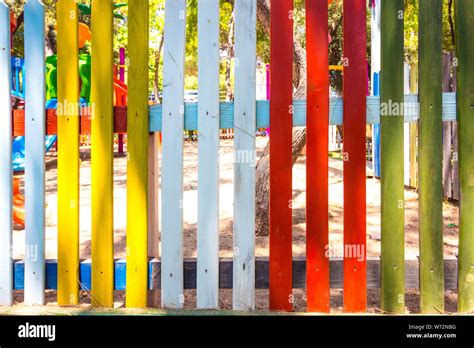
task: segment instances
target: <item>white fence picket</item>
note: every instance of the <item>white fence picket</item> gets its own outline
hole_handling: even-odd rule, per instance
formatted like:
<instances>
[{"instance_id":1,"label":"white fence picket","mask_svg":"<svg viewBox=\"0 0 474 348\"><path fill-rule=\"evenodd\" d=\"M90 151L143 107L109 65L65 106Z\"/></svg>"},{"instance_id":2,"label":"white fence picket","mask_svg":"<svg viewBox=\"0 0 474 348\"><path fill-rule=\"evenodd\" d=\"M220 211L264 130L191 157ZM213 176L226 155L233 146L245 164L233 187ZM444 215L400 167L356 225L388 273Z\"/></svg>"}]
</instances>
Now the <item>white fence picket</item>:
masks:
<instances>
[{"instance_id":1,"label":"white fence picket","mask_svg":"<svg viewBox=\"0 0 474 348\"><path fill-rule=\"evenodd\" d=\"M198 95L199 99L198 110L198 212L197 235L198 256L197 265L197 308L218 308L219 272L219 142L220 138L219 115L219 0L200 0L198 4Z\"/></svg>"},{"instance_id":2,"label":"white fence picket","mask_svg":"<svg viewBox=\"0 0 474 348\"><path fill-rule=\"evenodd\" d=\"M235 76L234 129L235 144L234 179L234 235L233 239L234 247L233 280L233 308L237 310L252 310L255 306L255 160L256 150L255 146L256 124L256 0L235 0Z\"/></svg>"},{"instance_id":3,"label":"white fence picket","mask_svg":"<svg viewBox=\"0 0 474 348\"><path fill-rule=\"evenodd\" d=\"M167 0L165 6L165 31L163 71L163 117L162 126L163 130L162 187L162 266L161 274L162 295L162 307L176 309L183 308L184 302L183 276L183 150L184 110L184 71L186 36L186 0Z\"/></svg>"}]
</instances>

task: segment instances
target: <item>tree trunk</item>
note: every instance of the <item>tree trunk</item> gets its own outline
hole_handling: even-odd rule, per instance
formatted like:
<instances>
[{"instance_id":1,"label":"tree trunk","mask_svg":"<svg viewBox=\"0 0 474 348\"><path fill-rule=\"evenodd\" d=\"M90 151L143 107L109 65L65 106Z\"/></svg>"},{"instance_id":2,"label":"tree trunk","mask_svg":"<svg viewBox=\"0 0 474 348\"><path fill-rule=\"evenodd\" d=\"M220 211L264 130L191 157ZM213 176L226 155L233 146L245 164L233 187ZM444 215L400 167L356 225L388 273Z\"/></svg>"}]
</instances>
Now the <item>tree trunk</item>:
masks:
<instances>
[{"instance_id":1,"label":"tree trunk","mask_svg":"<svg viewBox=\"0 0 474 348\"><path fill-rule=\"evenodd\" d=\"M45 39L45 53L47 57L53 55L57 53L57 41L55 29L53 25L48 25L46 34Z\"/></svg>"},{"instance_id":2,"label":"tree trunk","mask_svg":"<svg viewBox=\"0 0 474 348\"><path fill-rule=\"evenodd\" d=\"M268 142L257 164L256 169L256 234L260 236L265 236L269 234L269 144ZM293 84L295 89L294 98L299 99L304 98L306 93L306 52L299 42L294 41L293 68ZM306 128L296 128L293 130L292 151L293 164L295 163L306 144ZM257 5L257 17L268 35L270 35L270 4L268 0L258 0Z\"/></svg>"},{"instance_id":3,"label":"tree trunk","mask_svg":"<svg viewBox=\"0 0 474 348\"><path fill-rule=\"evenodd\" d=\"M265 236L269 234L269 157L269 142L264 150L262 155L256 166L256 233L260 236ZM296 162L306 143L306 128L299 127L293 130L292 151L292 156L293 164Z\"/></svg>"}]
</instances>

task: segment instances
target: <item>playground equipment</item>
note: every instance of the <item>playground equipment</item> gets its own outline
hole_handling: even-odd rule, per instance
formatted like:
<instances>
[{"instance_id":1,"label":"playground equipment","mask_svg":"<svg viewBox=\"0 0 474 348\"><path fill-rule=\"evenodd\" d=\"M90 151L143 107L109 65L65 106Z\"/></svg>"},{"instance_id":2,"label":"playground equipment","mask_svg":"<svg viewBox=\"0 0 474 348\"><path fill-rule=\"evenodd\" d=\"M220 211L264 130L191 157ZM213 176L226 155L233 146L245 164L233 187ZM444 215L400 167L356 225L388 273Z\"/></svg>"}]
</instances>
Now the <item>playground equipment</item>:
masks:
<instances>
[{"instance_id":1,"label":"playground equipment","mask_svg":"<svg viewBox=\"0 0 474 348\"><path fill-rule=\"evenodd\" d=\"M25 89L25 77L24 58L12 57L11 61L12 81L11 95L17 102L17 106L24 107ZM22 136L18 136L13 139L12 148L12 170L15 172L20 172L25 170L25 138ZM19 179L15 177L13 205L14 222L24 227L24 198L19 189ZM46 152L48 153L56 141L57 137L56 135L46 136L45 145ZM48 101L46 104L48 108Z\"/></svg>"},{"instance_id":2,"label":"playground equipment","mask_svg":"<svg viewBox=\"0 0 474 348\"><path fill-rule=\"evenodd\" d=\"M14 178L13 191L13 221L18 224L20 225L24 225L24 196L20 191L20 179L17 177Z\"/></svg>"},{"instance_id":3,"label":"playground equipment","mask_svg":"<svg viewBox=\"0 0 474 348\"><path fill-rule=\"evenodd\" d=\"M25 137L21 136L14 137L12 148L12 167L14 172L19 172L25 170ZM45 150L47 154L54 145L58 137L54 135L50 135L45 137Z\"/></svg>"},{"instance_id":4,"label":"playground equipment","mask_svg":"<svg viewBox=\"0 0 474 348\"><path fill-rule=\"evenodd\" d=\"M458 93L441 93L440 73L442 12L440 0L420 0L420 95L403 95L403 20L393 14L403 13L403 0L381 2L381 61L384 72L380 81L380 96L366 96L366 0L344 0L344 55L351 63L344 67L344 98L328 98L329 87L327 53L327 1L307 0L308 52L308 100L292 100L292 19L288 16L293 0L272 0L271 56L272 68L271 101L255 101L256 0L235 1L235 51L239 61L235 74L235 102L219 104L218 81L219 0L198 2L199 26L199 105L183 104L186 19L186 0L175 0L166 2L163 80L163 104L148 106L148 6L146 1L130 1L128 16L129 46L128 105L113 108L112 25L113 2L102 1L92 8L93 48L91 71L91 99L94 104L92 119L78 116L87 110L57 115L44 111L44 8L39 0L30 0L25 6L26 84L26 111L15 110L13 126L11 122L9 81L10 49L0 51L0 100L1 140L23 132L28 140L26 148L26 243L38 245L38 259L25 259L24 268L14 266L12 258L1 257L0 304L12 305L13 278L17 289L25 289L25 303L44 303L44 288L57 273L58 305L78 304L79 282L92 292L93 306L113 307L113 289L126 289L126 307L147 307L147 291L161 287L162 307L182 309L184 289L197 288L197 308L218 308L218 288L233 288L233 309L254 310L256 289L269 288L270 310L292 310L292 288L307 288L309 311L329 312L330 287L344 288L344 311L365 312L367 288L381 288L383 312L404 313L405 288L420 288L423 313L444 311L444 289L457 289L459 312L474 311L474 231L472 174L474 170L474 118L472 113L474 41L472 37L474 10L470 0L458 0L456 6ZM440 146L442 121L459 120L459 152L461 203L459 260L443 260L440 177ZM419 120L423 127L420 139L420 216L420 261L404 259L403 143L404 123ZM365 123L381 125L382 246L381 261L366 258L365 189ZM344 125L344 260L328 259L328 192L327 181L328 125ZM234 258L219 260L218 169L219 128L235 128L235 153L250 155L234 162ZM293 126L308 126L307 173L307 259L292 260L291 185L291 138ZM272 126L270 161L270 259L255 259L255 175L254 161L256 129ZM198 215L198 259L183 260L183 130L199 130ZM79 104L77 84L67 83L78 78L77 17L68 15L77 10L75 1L61 1L57 3L58 31L58 100ZM44 255L44 150L44 135L57 132L60 143L58 175L59 189L58 260L45 264ZM113 263L113 168L112 155L113 133L128 133L127 208L127 258ZM79 261L78 134L89 132L92 127L92 260ZM11 143L0 141L0 254L8 256L11 245ZM158 218L148 207L158 188L149 182L149 133L163 132L162 178L161 255L157 255L158 230L147 227ZM0 47L9 47L8 11L0 5ZM457 105L445 102L455 97ZM420 107L409 107L420 99Z\"/></svg>"},{"instance_id":5,"label":"playground equipment","mask_svg":"<svg viewBox=\"0 0 474 348\"><path fill-rule=\"evenodd\" d=\"M24 106L26 80L25 63L23 58L17 57L11 57L11 69L13 78L11 95L18 101L18 106ZM58 59L57 55L52 55L47 57L45 61L46 71L46 109L54 109L57 107L57 63ZM86 106L90 99L91 75L91 56L86 54L81 54L78 59L79 63L79 71L81 86L80 94L81 100L81 105ZM12 150L13 156L13 172L19 172L25 170L25 139L21 136L14 137ZM127 106L127 85L116 77L114 77L114 105L123 106ZM14 221L19 225L24 226L24 198L21 194L18 186L14 199ZM83 47L86 41L90 41L91 38L88 26L79 22L79 47ZM46 153L48 153L58 138L54 135L46 136L45 145ZM11 33L16 27L16 21L15 16L11 12ZM19 181L15 181L15 189Z\"/></svg>"},{"instance_id":6,"label":"playground equipment","mask_svg":"<svg viewBox=\"0 0 474 348\"><path fill-rule=\"evenodd\" d=\"M89 103L91 92L91 56L87 54L80 54L78 59L79 63L79 73L81 85L80 94L83 103ZM46 100L57 100L57 55L53 55L46 58ZM114 79L114 105L121 106L127 106L127 85L115 76Z\"/></svg>"}]
</instances>

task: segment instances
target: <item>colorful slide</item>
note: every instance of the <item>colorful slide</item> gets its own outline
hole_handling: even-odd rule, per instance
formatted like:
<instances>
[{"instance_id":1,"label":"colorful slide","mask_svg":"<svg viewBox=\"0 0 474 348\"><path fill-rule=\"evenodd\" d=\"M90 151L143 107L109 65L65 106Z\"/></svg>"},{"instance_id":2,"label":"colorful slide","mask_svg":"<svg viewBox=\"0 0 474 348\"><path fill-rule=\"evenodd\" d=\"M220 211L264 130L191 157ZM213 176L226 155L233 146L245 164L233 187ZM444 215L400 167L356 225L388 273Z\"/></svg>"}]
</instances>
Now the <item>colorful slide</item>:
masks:
<instances>
[{"instance_id":1,"label":"colorful slide","mask_svg":"<svg viewBox=\"0 0 474 348\"><path fill-rule=\"evenodd\" d=\"M13 196L13 219L15 223L24 226L25 221L24 218L24 207L25 199L23 194L21 194L20 189L20 180L18 177L14 177Z\"/></svg>"},{"instance_id":2,"label":"colorful slide","mask_svg":"<svg viewBox=\"0 0 474 348\"><path fill-rule=\"evenodd\" d=\"M21 136L15 138L13 141L12 149L13 155L12 153L13 163L13 171L16 172L23 171L25 168L25 137ZM57 140L57 136L46 136L45 143L46 152L49 152L52 147Z\"/></svg>"},{"instance_id":3,"label":"colorful slide","mask_svg":"<svg viewBox=\"0 0 474 348\"><path fill-rule=\"evenodd\" d=\"M13 206L13 216L14 222L20 225L24 226L24 202L25 200L23 195L20 191L19 178L15 176L14 181ZM15 137L12 147L13 169L14 172L24 171L25 167L25 137ZM52 147L57 140L57 136L46 136L45 146L46 152L49 152Z\"/></svg>"}]
</instances>

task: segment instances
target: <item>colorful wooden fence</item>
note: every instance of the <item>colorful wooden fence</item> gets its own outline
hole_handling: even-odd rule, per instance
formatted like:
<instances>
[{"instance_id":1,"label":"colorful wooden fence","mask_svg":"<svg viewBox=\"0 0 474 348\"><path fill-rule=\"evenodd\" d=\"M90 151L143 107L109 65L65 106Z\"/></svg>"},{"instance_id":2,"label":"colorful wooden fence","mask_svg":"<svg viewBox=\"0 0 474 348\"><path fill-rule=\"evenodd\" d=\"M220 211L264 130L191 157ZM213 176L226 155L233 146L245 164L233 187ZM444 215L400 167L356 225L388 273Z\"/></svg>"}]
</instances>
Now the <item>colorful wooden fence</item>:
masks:
<instances>
[{"instance_id":1,"label":"colorful wooden fence","mask_svg":"<svg viewBox=\"0 0 474 348\"><path fill-rule=\"evenodd\" d=\"M403 0L375 1L381 12L381 95L366 96L366 0L344 0L344 94L344 98L329 98L327 24L328 0L307 0L308 100L292 100L293 22L291 0L271 0L271 101L255 100L256 39L256 0L235 0L235 102L219 103L219 0L198 1L199 69L199 103L184 104L184 78L187 4L185 0L166 0L163 81L163 105L147 105L148 1L136 0L129 2L128 22L129 38L128 107L113 107L113 12L112 0L92 0L92 107L79 108L77 77L77 7L75 0L61 0L57 3L58 35L58 92L63 109L44 110L44 6L40 0L30 0L25 6L26 110L10 110L11 73L9 8L0 1L0 255L0 305L12 305L14 289L24 289L26 304L44 304L45 289L56 289L59 306L79 303L79 288L92 291L92 306L112 307L114 289L126 291L126 307L147 307L147 290L161 289L162 308L184 308L184 289L197 289L197 308L218 309L219 289L233 289L233 309L254 310L256 289L269 289L270 310L293 311L293 289L306 288L308 311L330 312L330 288L344 288L344 311L366 312L366 289L382 287L382 309L387 312L405 312L405 288L421 288L421 312L443 312L444 289L458 289L459 312L474 311L474 113L474 73L471 63L474 59L474 0L456 1L457 54L457 93L441 93L441 1L420 0L420 95L403 95ZM459 260L442 259L442 122L458 120L461 206ZM403 145L404 123L419 121L420 225L420 262L404 259ZM382 248L380 261L366 258L365 159L365 124L381 126ZM328 254L328 125L344 125L344 259L331 259ZM307 171L307 259L292 258L292 215L291 148L292 128L298 126L308 126ZM235 128L234 230L234 257L219 260L219 128ZM270 144L270 258L255 258L255 130L272 126ZM198 258L183 259L183 130L199 131L198 204ZM128 132L127 200L127 260L113 260L113 134ZM26 260L12 260L12 198L11 135L26 135ZM45 196L44 134L59 134L58 178L59 207L58 216L58 260L44 260ZM79 260L79 157L78 148L79 134L92 133L92 260ZM156 199L156 178L149 181L149 173L156 173L154 144L149 151L149 133L163 133L161 172L162 211L161 218L161 259L157 259L158 227L149 202ZM148 197L149 187L155 187L152 197Z\"/></svg>"}]
</instances>

